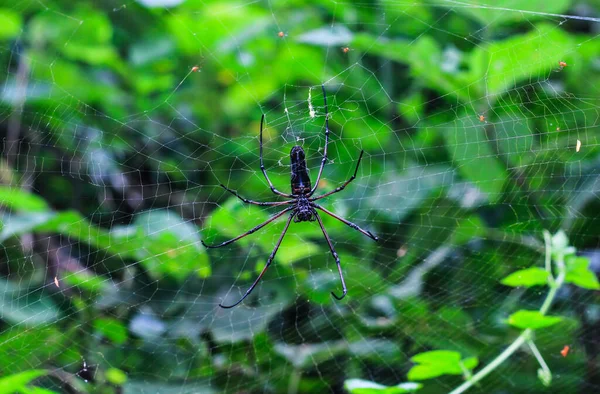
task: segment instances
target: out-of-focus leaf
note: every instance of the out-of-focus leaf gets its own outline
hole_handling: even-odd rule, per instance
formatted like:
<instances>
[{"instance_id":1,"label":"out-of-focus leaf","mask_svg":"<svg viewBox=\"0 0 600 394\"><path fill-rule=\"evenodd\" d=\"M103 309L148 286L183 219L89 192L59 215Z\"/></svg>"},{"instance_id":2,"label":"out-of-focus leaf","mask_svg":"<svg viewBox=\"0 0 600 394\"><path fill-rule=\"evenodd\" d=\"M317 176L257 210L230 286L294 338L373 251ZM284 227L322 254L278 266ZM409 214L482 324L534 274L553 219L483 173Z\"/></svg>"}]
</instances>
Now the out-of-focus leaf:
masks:
<instances>
[{"instance_id":1,"label":"out-of-focus leaf","mask_svg":"<svg viewBox=\"0 0 600 394\"><path fill-rule=\"evenodd\" d=\"M31 370L0 378L0 394L12 394L18 392L22 390L26 390L26 386L38 377L46 375L48 371L42 370Z\"/></svg>"},{"instance_id":2,"label":"out-of-focus leaf","mask_svg":"<svg viewBox=\"0 0 600 394\"><path fill-rule=\"evenodd\" d=\"M56 325L45 325L36 327L17 326L5 331L0 337L0 362L3 374L9 374L18 373L31 368L31 364L32 360L36 360L41 365L52 365L52 361L67 351L70 346L74 346L76 342L72 335L59 330Z\"/></svg>"},{"instance_id":3,"label":"out-of-focus leaf","mask_svg":"<svg viewBox=\"0 0 600 394\"><path fill-rule=\"evenodd\" d=\"M498 120L492 119L495 135L495 141L498 145L500 153L506 155L506 159L515 166L523 166L529 164L535 157L534 152L539 148L531 128L531 122L519 112L517 108L511 107L504 109L509 113L504 116L500 116Z\"/></svg>"},{"instance_id":4,"label":"out-of-focus leaf","mask_svg":"<svg viewBox=\"0 0 600 394\"><path fill-rule=\"evenodd\" d=\"M337 46L346 45L352 41L353 35L349 29L342 25L335 25L333 26L324 27L309 31L301 35L297 39L298 42L321 46Z\"/></svg>"},{"instance_id":5,"label":"out-of-focus leaf","mask_svg":"<svg viewBox=\"0 0 600 394\"><path fill-rule=\"evenodd\" d=\"M0 40L5 40L13 38L20 34L22 22L22 19L21 15L9 9L2 8L0 11Z\"/></svg>"},{"instance_id":6,"label":"out-of-focus leaf","mask_svg":"<svg viewBox=\"0 0 600 394\"><path fill-rule=\"evenodd\" d=\"M508 176L506 171L497 159L485 134L484 126L480 123L475 114L470 115L462 112L454 122L454 126L447 129L445 135L447 148L452 157L454 165L461 174L475 186L486 193L490 202L495 202L501 197L501 193Z\"/></svg>"},{"instance_id":7,"label":"out-of-focus leaf","mask_svg":"<svg viewBox=\"0 0 600 394\"><path fill-rule=\"evenodd\" d=\"M0 186L0 204L15 210L20 210L30 212L35 212L48 211L49 209L48 205L44 199L39 196L28 192L23 189L4 186Z\"/></svg>"},{"instance_id":8,"label":"out-of-focus leaf","mask_svg":"<svg viewBox=\"0 0 600 394\"><path fill-rule=\"evenodd\" d=\"M376 210L389 219L400 222L415 209L421 206L423 202L441 189L449 187L456 181L455 176L455 171L449 167L432 165L427 167L411 166L406 169L401 173L396 173L392 171L388 171L384 179L381 180L380 186L376 188L373 196L367 200L370 208ZM398 203L400 198L401 203Z\"/></svg>"},{"instance_id":9,"label":"out-of-focus leaf","mask_svg":"<svg viewBox=\"0 0 600 394\"><path fill-rule=\"evenodd\" d=\"M349 349L352 355L362 360L369 360L375 363L380 363L384 364L391 363L398 363L400 360L405 358L399 346L392 341L380 339L370 339L366 338L349 344Z\"/></svg>"},{"instance_id":10,"label":"out-of-focus leaf","mask_svg":"<svg viewBox=\"0 0 600 394\"><path fill-rule=\"evenodd\" d=\"M39 387L26 387L20 391L23 394L59 394L58 392L51 390Z\"/></svg>"},{"instance_id":11,"label":"out-of-focus leaf","mask_svg":"<svg viewBox=\"0 0 600 394\"><path fill-rule=\"evenodd\" d=\"M115 385L121 386L127 382L127 377L126 373L119 369L115 368L109 368L106 372L106 379L111 383Z\"/></svg>"},{"instance_id":12,"label":"out-of-focus leaf","mask_svg":"<svg viewBox=\"0 0 600 394\"><path fill-rule=\"evenodd\" d=\"M500 94L512 88L517 84L523 81L532 81L544 80L552 69L557 69L559 61L568 61L573 44L567 33L549 24L539 24L529 33L519 36L515 36L502 41L494 41L489 44L475 49L471 57L470 65L475 79L484 78L487 86L485 93L487 97Z\"/></svg>"},{"instance_id":13,"label":"out-of-focus leaf","mask_svg":"<svg viewBox=\"0 0 600 394\"><path fill-rule=\"evenodd\" d=\"M524 329L537 329L552 326L562 321L562 317L546 316L537 311L524 310L520 310L509 316L508 321L509 324L517 328Z\"/></svg>"},{"instance_id":14,"label":"out-of-focus leaf","mask_svg":"<svg viewBox=\"0 0 600 394\"><path fill-rule=\"evenodd\" d=\"M481 236L485 234L486 229L486 225L479 215L473 215L459 221L457 226L454 230L454 234L452 236L452 241L451 241L453 245L462 245L476 238Z\"/></svg>"},{"instance_id":15,"label":"out-of-focus leaf","mask_svg":"<svg viewBox=\"0 0 600 394\"><path fill-rule=\"evenodd\" d=\"M524 22L522 21L530 22L539 19L544 19L547 14L561 14L568 10L572 0L505 0L501 3L491 3L486 0L470 0L467 2L462 2L461 6L453 7L452 11L471 16L488 29L492 29L498 25L509 23Z\"/></svg>"},{"instance_id":16,"label":"out-of-focus leaf","mask_svg":"<svg viewBox=\"0 0 600 394\"><path fill-rule=\"evenodd\" d=\"M50 221L56 214L49 212L33 212L35 213L18 214L4 215L2 220L3 224L3 227L0 233L0 244L9 238L14 236L18 236L32 231L38 227L43 225Z\"/></svg>"},{"instance_id":17,"label":"out-of-focus leaf","mask_svg":"<svg viewBox=\"0 0 600 394\"><path fill-rule=\"evenodd\" d=\"M127 329L120 320L109 318L99 318L94 321L94 327L96 331L97 331L114 343L118 345L121 345L126 342L128 337Z\"/></svg>"},{"instance_id":18,"label":"out-of-focus leaf","mask_svg":"<svg viewBox=\"0 0 600 394\"><path fill-rule=\"evenodd\" d=\"M23 325L29 327L40 326L54 322L59 318L60 314L59 308L50 297L38 291L30 291L26 289L17 291L0 293L0 315L4 320L16 325Z\"/></svg>"},{"instance_id":19,"label":"out-of-focus leaf","mask_svg":"<svg viewBox=\"0 0 600 394\"><path fill-rule=\"evenodd\" d=\"M141 238L138 238L141 244L137 248L135 253L138 260L147 267L152 274L158 277L166 275L182 280L194 272L201 277L210 276L210 265L204 248L200 246L199 232L196 226L189 222L184 221L180 216L173 212L166 210L157 210L143 213L137 216L134 221L134 226L139 229Z\"/></svg>"},{"instance_id":20,"label":"out-of-focus leaf","mask_svg":"<svg viewBox=\"0 0 600 394\"><path fill-rule=\"evenodd\" d=\"M413 382L401 383L395 386L386 386L366 380L358 379L349 379L344 382L344 387L350 394L395 394L410 393L419 390L422 386L422 384Z\"/></svg>"},{"instance_id":21,"label":"out-of-focus leaf","mask_svg":"<svg viewBox=\"0 0 600 394\"><path fill-rule=\"evenodd\" d=\"M538 285L548 285L548 280L549 272L544 269L537 267L531 267L531 268L520 270L513 273L504 278L501 283L507 286L516 287L522 286L526 287L530 287Z\"/></svg>"},{"instance_id":22,"label":"out-of-focus leaf","mask_svg":"<svg viewBox=\"0 0 600 394\"><path fill-rule=\"evenodd\" d=\"M410 46L411 40L393 39L361 32L354 35L351 47L355 50L365 51L371 54L381 56L391 60L404 63L408 63L408 57L407 55L411 48Z\"/></svg>"},{"instance_id":23,"label":"out-of-focus leaf","mask_svg":"<svg viewBox=\"0 0 600 394\"><path fill-rule=\"evenodd\" d=\"M82 61L95 65L113 65L119 58L111 43L112 35L112 26L107 16L100 12L92 9L83 7L68 16L61 13L44 13L36 15L32 21L29 31L29 38L36 45L51 44L68 58L73 60Z\"/></svg>"},{"instance_id":24,"label":"out-of-focus leaf","mask_svg":"<svg viewBox=\"0 0 600 394\"><path fill-rule=\"evenodd\" d=\"M411 45L406 54L411 68L411 73L425 83L432 89L447 94L457 97L461 101L466 103L472 101L469 90L475 88L475 77L468 73L459 69L457 66L447 67L448 62L456 63L453 56L448 56L448 53L444 53L437 42L431 37L427 35L422 35L415 43Z\"/></svg>"},{"instance_id":25,"label":"out-of-focus leaf","mask_svg":"<svg viewBox=\"0 0 600 394\"><path fill-rule=\"evenodd\" d=\"M129 330L133 333L149 341L155 341L167 331L167 324L158 317L149 313L142 312L134 315L129 324Z\"/></svg>"},{"instance_id":26,"label":"out-of-focus leaf","mask_svg":"<svg viewBox=\"0 0 600 394\"><path fill-rule=\"evenodd\" d=\"M418 364L410 369L407 376L409 380L425 380L448 374L449 375L460 375L465 373L465 369L470 370L474 369L478 364L477 358L472 357L462 360L460 353L453 351L439 350L420 353L410 359Z\"/></svg>"},{"instance_id":27,"label":"out-of-focus leaf","mask_svg":"<svg viewBox=\"0 0 600 394\"><path fill-rule=\"evenodd\" d=\"M203 310L214 314L213 320L210 324L210 329L214 339L218 343L236 343L254 338L254 336L264 331L273 317L277 314L281 312L282 305L290 303L292 299L289 294L289 288L282 287L290 284L287 282L270 284L267 290L276 291L276 296L270 304L256 307L247 305L253 301L249 298L245 300L245 304L233 309L222 309L215 305L206 305ZM221 302L226 305L237 301L241 296L240 292L232 291L230 296L224 298ZM260 289L254 289L254 295L256 296ZM268 294L271 292L263 292Z\"/></svg>"},{"instance_id":28,"label":"out-of-focus leaf","mask_svg":"<svg viewBox=\"0 0 600 394\"><path fill-rule=\"evenodd\" d=\"M109 283L107 283L107 279L100 276L93 275L89 272L85 271L75 271L67 274L62 277L61 281L65 283L69 286L75 286L85 290L93 294L96 294L100 293L109 287Z\"/></svg>"},{"instance_id":29,"label":"out-of-focus leaf","mask_svg":"<svg viewBox=\"0 0 600 394\"><path fill-rule=\"evenodd\" d=\"M146 7L151 8L159 7L162 8L167 8L174 7L184 2L184 0L136 0L137 2Z\"/></svg>"},{"instance_id":30,"label":"out-of-focus leaf","mask_svg":"<svg viewBox=\"0 0 600 394\"><path fill-rule=\"evenodd\" d=\"M193 393L211 394L221 392L214 389L214 384L206 383L199 381L186 381L180 384L169 384L162 381L142 380L136 380L128 379L126 383L122 386L123 394L170 394Z\"/></svg>"},{"instance_id":31,"label":"out-of-focus leaf","mask_svg":"<svg viewBox=\"0 0 600 394\"><path fill-rule=\"evenodd\" d=\"M136 66L145 66L153 63L162 61L166 58L168 58L173 55L176 49L175 43L168 37L163 37L159 38L153 37L153 38L145 41L139 42L132 46L129 55L131 63Z\"/></svg>"},{"instance_id":32,"label":"out-of-focus leaf","mask_svg":"<svg viewBox=\"0 0 600 394\"><path fill-rule=\"evenodd\" d=\"M348 350L348 344L344 341L338 341L336 342L326 342L311 344L304 344L296 346L288 344L280 343L275 344L275 351L279 354L287 359L295 368L300 369L310 366L314 366L331 359Z\"/></svg>"},{"instance_id":33,"label":"out-of-focus leaf","mask_svg":"<svg viewBox=\"0 0 600 394\"><path fill-rule=\"evenodd\" d=\"M565 282L570 283L582 288L593 290L600 290L600 284L595 273L589 269L590 260L586 257L578 257L572 256L566 259L566 268L567 272L565 278Z\"/></svg>"}]
</instances>

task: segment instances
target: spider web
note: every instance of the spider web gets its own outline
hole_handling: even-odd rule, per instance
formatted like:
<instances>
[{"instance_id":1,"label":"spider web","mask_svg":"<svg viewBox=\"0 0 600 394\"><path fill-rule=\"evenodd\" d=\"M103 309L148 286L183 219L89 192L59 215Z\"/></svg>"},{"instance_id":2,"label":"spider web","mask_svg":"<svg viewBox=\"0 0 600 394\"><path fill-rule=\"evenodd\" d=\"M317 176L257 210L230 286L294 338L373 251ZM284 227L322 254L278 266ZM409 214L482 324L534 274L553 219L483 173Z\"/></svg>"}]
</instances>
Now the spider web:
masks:
<instances>
[{"instance_id":1,"label":"spider web","mask_svg":"<svg viewBox=\"0 0 600 394\"><path fill-rule=\"evenodd\" d=\"M51 371L38 383L57 392L98 392L122 386L124 392L342 392L344 379L361 378L392 386L406 380L412 355L428 350L454 350L487 364L516 336L504 319L518 308L538 309L545 292L502 287L500 279L519 269L541 264L541 230L565 228L575 246L593 254L598 242L597 207L599 108L599 3L591 1L528 2L513 0L494 5L479 1L397 1L306 4L142 1L75 7L28 0L3 4L2 18L21 21L15 33L0 32L4 74L0 114L4 143L1 178L3 195L0 323L0 375L39 369ZM361 150L365 151L356 179L343 191L322 200L322 206L378 235L379 244L324 214L322 218L341 260L348 296L337 303L329 294L342 292L335 262L316 223L292 223L272 265L251 296L238 307L226 311L217 305L236 302L259 274L284 228L284 218L225 248L206 250L199 242L216 243L237 236L272 216L279 209L245 205L220 187L221 183L256 201L277 201L260 171L258 135L261 115L265 114L264 155L266 168L276 188L287 193L290 183L290 148L298 144L305 150L313 183L323 154L325 116L331 127L327 161L317 194L333 190L352 175ZM566 287L553 311L568 318L564 324L537 332L536 342L554 374L553 392L597 391L597 294ZM534 357L524 350L485 379L473 392L543 392ZM423 392L448 392L462 382L462 376L425 380ZM568 359L559 354L565 344L574 348ZM321 84L326 88L329 114L325 113Z\"/></svg>"}]
</instances>

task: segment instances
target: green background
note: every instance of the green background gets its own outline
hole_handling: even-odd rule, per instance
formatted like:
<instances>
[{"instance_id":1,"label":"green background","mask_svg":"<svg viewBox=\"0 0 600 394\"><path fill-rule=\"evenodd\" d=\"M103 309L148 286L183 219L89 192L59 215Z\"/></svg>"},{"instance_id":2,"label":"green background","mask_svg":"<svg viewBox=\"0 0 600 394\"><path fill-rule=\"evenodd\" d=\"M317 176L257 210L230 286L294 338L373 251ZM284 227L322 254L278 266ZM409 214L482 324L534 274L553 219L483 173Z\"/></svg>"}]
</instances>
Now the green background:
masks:
<instances>
[{"instance_id":1,"label":"green background","mask_svg":"<svg viewBox=\"0 0 600 394\"><path fill-rule=\"evenodd\" d=\"M575 247L591 256L590 271L600 271L595 255L598 242L600 43L600 5L597 1L549 0L467 1L293 2L173 1L27 1L0 1L0 131L3 143L0 177L1 231L0 290L0 392L42 393L343 392L346 379L363 379L390 386L409 381L416 354L436 350L459 352L454 364L435 366L438 376L420 379L422 393L444 393L463 382L459 359L470 369L487 364L521 332L506 319L519 309L538 310L547 292L542 286L509 286L500 282L514 271L544 265L542 230L564 230ZM254 200L275 201L259 169L258 133L261 114L266 114L265 164L278 190L289 191L289 150L298 143L306 150L313 180L323 152L325 118L321 83L326 87L331 133L328 161L319 190L329 192L351 176L361 148L366 151L355 181L342 192L324 200L322 205L380 236L378 244L329 217L323 219L342 263L349 294L337 303L328 293L341 290L335 265L317 223L293 223L272 266L250 298L233 310L218 309L218 302L234 303L259 274L283 227L283 220L226 248L206 250L199 240L214 243L229 239L267 219L276 209L246 206L218 186L223 183ZM552 385L547 389L537 377L538 363L527 348L520 351L470 391L479 393L590 392L600 389L597 334L600 327L598 292L567 284L559 292L551 314L564 317L559 324L536 330L536 343L553 373ZM572 349L566 358L560 354L565 345Z\"/></svg>"}]
</instances>

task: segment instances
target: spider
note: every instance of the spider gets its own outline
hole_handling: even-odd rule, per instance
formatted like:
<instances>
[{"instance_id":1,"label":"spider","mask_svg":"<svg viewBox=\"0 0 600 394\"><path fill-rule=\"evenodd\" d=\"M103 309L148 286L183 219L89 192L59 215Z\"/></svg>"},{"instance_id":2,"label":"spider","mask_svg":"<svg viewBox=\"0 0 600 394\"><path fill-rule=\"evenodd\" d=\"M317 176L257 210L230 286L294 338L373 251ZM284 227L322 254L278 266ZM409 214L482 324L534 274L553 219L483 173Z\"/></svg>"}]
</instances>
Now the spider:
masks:
<instances>
[{"instance_id":1,"label":"spider","mask_svg":"<svg viewBox=\"0 0 600 394\"><path fill-rule=\"evenodd\" d=\"M347 290L342 271L339 257L333 246L330 238L317 211L318 210L338 220L377 242L379 238L370 232L322 207L315 201L341 191L356 178L357 173L364 151L361 150L353 175L340 186L331 191L315 197L313 195L317 189L324 167L327 161L327 150L329 139L328 114L325 89L322 84L325 112L325 145L323 155L315 184L311 188L311 182L307 170L304 149L300 146L294 146L290 151L291 167L291 194L286 194L276 189L268 177L263 161L263 133L264 113L261 119L259 144L260 168L272 192L277 195L291 199L286 201L272 202L261 202L245 199L236 192L222 184L219 185L245 203L262 206L289 206L248 231L234 238L216 245L208 245L202 240L202 244L208 248L218 248L230 244L259 230L289 212L286 224L273 250L268 258L266 265L252 285L238 301L231 305L226 306L220 303L219 306L223 308L233 308L242 302L255 288L271 264L292 221L296 222L317 221L323 233L325 239L336 262L342 286L343 292L341 297L332 292L332 296L339 300L343 299L347 293Z\"/></svg>"}]
</instances>

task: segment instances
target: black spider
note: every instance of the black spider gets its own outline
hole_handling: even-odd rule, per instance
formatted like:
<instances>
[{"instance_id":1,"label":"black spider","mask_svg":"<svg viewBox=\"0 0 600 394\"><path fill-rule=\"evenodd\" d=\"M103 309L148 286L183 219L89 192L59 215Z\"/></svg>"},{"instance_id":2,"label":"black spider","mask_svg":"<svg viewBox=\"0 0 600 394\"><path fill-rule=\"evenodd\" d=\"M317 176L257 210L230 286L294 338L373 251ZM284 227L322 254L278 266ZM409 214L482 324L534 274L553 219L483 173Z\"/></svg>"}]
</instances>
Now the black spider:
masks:
<instances>
[{"instance_id":1,"label":"black spider","mask_svg":"<svg viewBox=\"0 0 600 394\"><path fill-rule=\"evenodd\" d=\"M347 185L355 179L364 151L361 150L354 173L347 181L332 191L316 197L312 197L318 186L327 158L327 149L329 136L327 104L324 85L322 86L325 110L325 146L323 156L315 185L311 188L311 182L307 171L304 150L299 146L294 146L291 150L291 194L282 193L275 188L269 178L263 163L263 143L262 138L264 114L261 119L260 134L260 167L269 185L272 192L283 197L292 198L292 200L277 202L259 202L246 199L240 196L236 191L232 190L221 184L223 188L233 194L245 203L263 206L272 206L291 205L263 223L258 225L241 235L217 245L211 246L202 241L203 245L208 248L218 248L229 244L257 231L290 211L289 217L280 237L268 259L264 268L258 277L240 300L230 306L218 305L223 308L231 308L241 303L254 289L272 262L292 220L296 222L317 220L321 228L332 254L336 261L344 293L339 298L334 292L330 292L336 299L341 300L347 294L347 290L341 269L340 260L323 225L317 209L331 216L376 241L378 240L377 236L349 221L333 213L314 202L318 200L343 190Z\"/></svg>"}]
</instances>

